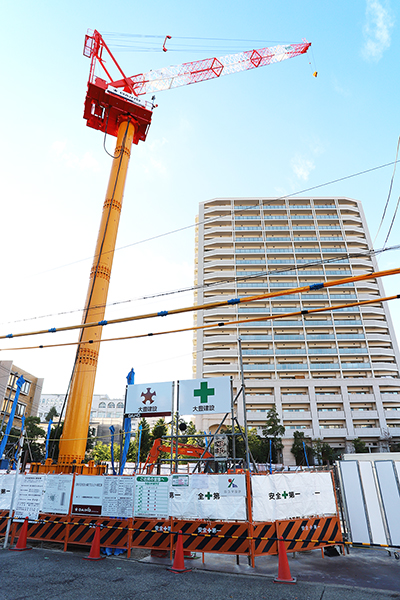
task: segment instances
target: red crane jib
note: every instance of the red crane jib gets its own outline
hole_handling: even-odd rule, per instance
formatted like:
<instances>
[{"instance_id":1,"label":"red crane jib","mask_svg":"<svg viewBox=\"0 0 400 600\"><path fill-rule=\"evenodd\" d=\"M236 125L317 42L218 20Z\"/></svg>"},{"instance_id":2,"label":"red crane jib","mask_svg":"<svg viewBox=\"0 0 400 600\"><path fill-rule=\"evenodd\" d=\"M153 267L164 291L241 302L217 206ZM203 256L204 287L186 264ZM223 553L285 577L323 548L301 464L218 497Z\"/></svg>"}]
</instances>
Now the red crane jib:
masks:
<instances>
[{"instance_id":1,"label":"red crane jib","mask_svg":"<svg viewBox=\"0 0 400 600\"><path fill-rule=\"evenodd\" d=\"M111 92L109 88L107 82L99 78L95 78L95 83L89 82L84 108L84 116L87 126L101 131L116 137L118 132L118 127L121 121L126 119L128 115L135 124L135 132L133 143L137 145L139 141L145 141L151 121L153 112L139 103Z\"/></svg>"}]
</instances>

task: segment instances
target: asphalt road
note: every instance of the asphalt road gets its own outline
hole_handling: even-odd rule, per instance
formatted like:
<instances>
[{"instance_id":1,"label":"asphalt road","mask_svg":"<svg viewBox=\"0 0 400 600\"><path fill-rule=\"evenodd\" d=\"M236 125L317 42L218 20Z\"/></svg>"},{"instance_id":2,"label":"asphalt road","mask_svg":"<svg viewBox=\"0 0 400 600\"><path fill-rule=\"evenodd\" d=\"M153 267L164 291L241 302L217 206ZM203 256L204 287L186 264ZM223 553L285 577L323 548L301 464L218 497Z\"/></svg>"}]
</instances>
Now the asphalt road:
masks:
<instances>
[{"instance_id":1,"label":"asphalt road","mask_svg":"<svg viewBox=\"0 0 400 600\"><path fill-rule=\"evenodd\" d=\"M82 559L87 553L77 551L64 553L53 549L36 548L25 552L12 552L0 549L0 600L148 600L268 600L361 600L400 599L400 561L387 557L387 565L392 577L388 586L386 580L381 581L389 589L379 590L379 576L380 568L372 556L369 571L376 570L377 576L374 587L364 586L365 580L359 580L359 586L339 584L340 578L333 582L319 581L318 571L315 571L314 582L302 580L301 572L295 585L273 583L273 576L265 573L257 574L247 566L246 559L242 557L243 566L236 566L234 557L223 557L231 561L227 565L231 572L207 556L204 567L200 561L186 561L193 570L187 573L175 574L167 570L165 564L154 564L149 559L139 560L113 556L99 562L90 562ZM313 561L330 571L329 565L336 565L333 570L342 568L347 561L346 557L324 558L314 552L310 559L289 559L292 575L296 575L295 571L302 571L302 563ZM266 557L264 562L276 557ZM236 568L244 572L233 572Z\"/></svg>"}]
</instances>

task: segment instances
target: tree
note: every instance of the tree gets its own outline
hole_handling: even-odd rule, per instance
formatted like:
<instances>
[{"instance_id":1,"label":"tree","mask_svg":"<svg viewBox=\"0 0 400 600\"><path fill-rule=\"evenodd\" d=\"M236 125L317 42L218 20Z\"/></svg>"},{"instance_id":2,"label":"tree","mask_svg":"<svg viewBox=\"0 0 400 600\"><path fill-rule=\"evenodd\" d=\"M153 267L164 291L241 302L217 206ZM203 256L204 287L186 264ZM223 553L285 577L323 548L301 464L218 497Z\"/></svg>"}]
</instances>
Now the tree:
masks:
<instances>
[{"instance_id":1,"label":"tree","mask_svg":"<svg viewBox=\"0 0 400 600\"><path fill-rule=\"evenodd\" d=\"M263 434L268 440L272 440L272 462L277 463L282 461L282 452L283 448L282 437L285 432L285 428L280 422L280 418L274 406L268 411L265 425L262 429ZM269 454L269 447L268 452Z\"/></svg>"},{"instance_id":2,"label":"tree","mask_svg":"<svg viewBox=\"0 0 400 600\"><path fill-rule=\"evenodd\" d=\"M151 431L151 442L153 443L155 439L159 439L168 434L168 428L164 418L159 418L153 427Z\"/></svg>"},{"instance_id":3,"label":"tree","mask_svg":"<svg viewBox=\"0 0 400 600\"><path fill-rule=\"evenodd\" d=\"M310 444L310 440L306 440L304 432L300 431L294 431L293 435L294 439L291 449L291 451L294 456L296 461L296 465L307 465L307 461L308 460L309 465L313 463L313 456L314 454L313 449ZM307 460L304 452L303 441L306 448Z\"/></svg>"},{"instance_id":4,"label":"tree","mask_svg":"<svg viewBox=\"0 0 400 600\"><path fill-rule=\"evenodd\" d=\"M49 421L55 419L53 418L59 416L55 406L54 406L52 407L51 407L48 413L45 418L45 419L48 423Z\"/></svg>"},{"instance_id":5,"label":"tree","mask_svg":"<svg viewBox=\"0 0 400 600\"><path fill-rule=\"evenodd\" d=\"M102 442L97 442L91 452L91 458L97 462L111 461L111 451L110 446Z\"/></svg>"},{"instance_id":6,"label":"tree","mask_svg":"<svg viewBox=\"0 0 400 600\"><path fill-rule=\"evenodd\" d=\"M318 438L313 441L314 464L322 465L325 464L331 465L338 457L340 451L333 448L326 442Z\"/></svg>"},{"instance_id":7,"label":"tree","mask_svg":"<svg viewBox=\"0 0 400 600\"><path fill-rule=\"evenodd\" d=\"M365 442L359 438L355 438L352 442L354 448L354 452L357 453L367 453L368 451L367 447Z\"/></svg>"}]
</instances>

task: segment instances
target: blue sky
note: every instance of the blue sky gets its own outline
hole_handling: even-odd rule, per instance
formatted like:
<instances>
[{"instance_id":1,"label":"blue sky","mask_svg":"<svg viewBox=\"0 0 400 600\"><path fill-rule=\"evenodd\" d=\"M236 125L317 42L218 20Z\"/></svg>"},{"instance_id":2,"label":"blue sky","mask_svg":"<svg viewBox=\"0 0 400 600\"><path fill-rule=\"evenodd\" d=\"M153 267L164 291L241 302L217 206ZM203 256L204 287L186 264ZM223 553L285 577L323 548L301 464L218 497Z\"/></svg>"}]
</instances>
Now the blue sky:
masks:
<instances>
[{"instance_id":1,"label":"blue sky","mask_svg":"<svg viewBox=\"0 0 400 600\"><path fill-rule=\"evenodd\" d=\"M194 229L140 244L141 240L193 224L200 202L218 196L269 196L289 194L394 161L399 134L399 35L400 7L394 0L312 1L185 1L144 3L121 1L22 2L3 3L0 30L3 90L0 100L2 120L1 153L2 288L0 322L1 334L79 323L112 159L104 151L102 134L86 127L82 117L90 61L81 55L86 29L125 34L161 36L147 39L158 43L151 52L113 50L123 69L130 75L165 66L285 42L312 41L312 53L274 65L158 94L158 104L146 142L133 148L113 269L106 318L110 318L193 303L191 293L139 302L135 300L145 295L187 287L193 284ZM106 344L102 346L95 392L117 397L124 394L126 373L134 366L138 382L191 378L191 333L149 340ZM1 356L45 379L45 393L64 393L73 365L74 349L13 351L16 341L1 342ZM322 188L312 194L348 196L362 201L373 239L386 201L393 167L389 167ZM191 325L191 317L180 318L105 329L103 337ZM375 246L382 246L400 190L399 178L395 178L388 215ZM382 268L398 266L398 252L388 252L378 260ZM399 293L398 276L384 282L387 293ZM400 334L400 309L392 302L391 311ZM396 221L388 244L397 243L400 227ZM50 342L49 337L24 339L27 345ZM76 340L75 333L51 338L51 342ZM166 54L161 48L164 35L172 35ZM113 152L114 138L106 139L106 149ZM130 38L141 43L144 38Z\"/></svg>"}]
</instances>

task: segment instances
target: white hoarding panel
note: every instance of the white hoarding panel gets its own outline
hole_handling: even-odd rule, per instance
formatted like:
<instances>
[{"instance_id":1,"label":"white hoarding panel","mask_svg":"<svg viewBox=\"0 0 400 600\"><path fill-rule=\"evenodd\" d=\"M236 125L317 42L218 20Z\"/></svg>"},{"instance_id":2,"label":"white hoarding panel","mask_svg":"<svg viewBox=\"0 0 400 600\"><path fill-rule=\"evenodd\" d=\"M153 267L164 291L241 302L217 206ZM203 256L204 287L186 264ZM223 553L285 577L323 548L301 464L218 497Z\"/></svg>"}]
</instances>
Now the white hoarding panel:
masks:
<instances>
[{"instance_id":1,"label":"white hoarding panel","mask_svg":"<svg viewBox=\"0 0 400 600\"><path fill-rule=\"evenodd\" d=\"M165 519L169 518L169 476L164 476L140 475L136 477L134 503L134 517Z\"/></svg>"},{"instance_id":2,"label":"white hoarding panel","mask_svg":"<svg viewBox=\"0 0 400 600\"><path fill-rule=\"evenodd\" d=\"M149 383L128 385L126 398L125 413L134 416L139 417L167 416L171 415L173 396L173 382L162 382L160 383Z\"/></svg>"},{"instance_id":3,"label":"white hoarding panel","mask_svg":"<svg viewBox=\"0 0 400 600\"><path fill-rule=\"evenodd\" d=\"M343 484L343 493L347 511L351 536L353 542L369 544L371 542L368 527L361 484L359 476L357 461L340 461L340 468Z\"/></svg>"},{"instance_id":4,"label":"white hoarding panel","mask_svg":"<svg viewBox=\"0 0 400 600\"><path fill-rule=\"evenodd\" d=\"M47 474L46 484L41 512L60 514L68 514L73 480L73 475Z\"/></svg>"},{"instance_id":5,"label":"white hoarding panel","mask_svg":"<svg viewBox=\"0 0 400 600\"><path fill-rule=\"evenodd\" d=\"M170 489L170 516L178 518L228 520L246 520L246 491L245 474L237 475L190 475L188 486L176 486L172 479Z\"/></svg>"},{"instance_id":6,"label":"white hoarding panel","mask_svg":"<svg viewBox=\"0 0 400 600\"><path fill-rule=\"evenodd\" d=\"M73 494L72 507L72 514L88 516L95 515L100 517L102 508L104 477L102 476L80 475L76 475Z\"/></svg>"},{"instance_id":7,"label":"white hoarding panel","mask_svg":"<svg viewBox=\"0 0 400 600\"><path fill-rule=\"evenodd\" d=\"M400 463L399 461L395 461L397 462L394 462L395 470L396 468L398 482L400 482Z\"/></svg>"},{"instance_id":8,"label":"white hoarding panel","mask_svg":"<svg viewBox=\"0 0 400 600\"><path fill-rule=\"evenodd\" d=\"M26 516L31 520L37 520L40 510L41 512L46 479L46 475L33 475L30 474L25 476L22 481L15 508L14 519L25 519Z\"/></svg>"},{"instance_id":9,"label":"white hoarding panel","mask_svg":"<svg viewBox=\"0 0 400 600\"><path fill-rule=\"evenodd\" d=\"M11 507L11 499L13 491L15 476L15 471L14 473L4 474L0 474L0 510L9 510ZM14 500L14 505L19 492L19 491L24 475L18 475L17 477L16 492Z\"/></svg>"},{"instance_id":10,"label":"white hoarding panel","mask_svg":"<svg viewBox=\"0 0 400 600\"><path fill-rule=\"evenodd\" d=\"M135 481L134 477L112 476L107 476L104 479L102 510L102 516L118 518L133 518L134 491Z\"/></svg>"},{"instance_id":11,"label":"white hoarding panel","mask_svg":"<svg viewBox=\"0 0 400 600\"><path fill-rule=\"evenodd\" d=\"M204 413L227 413L231 411L231 384L230 377L217 377L208 379L179 380L179 415L188 415Z\"/></svg>"},{"instance_id":12,"label":"white hoarding panel","mask_svg":"<svg viewBox=\"0 0 400 600\"><path fill-rule=\"evenodd\" d=\"M387 542L377 491L371 462L361 461L363 462L359 462L359 468L367 510L371 533L372 543L381 544L386 544Z\"/></svg>"},{"instance_id":13,"label":"white hoarding panel","mask_svg":"<svg viewBox=\"0 0 400 600\"><path fill-rule=\"evenodd\" d=\"M251 479L253 498L253 521L271 521L306 517L332 515L336 515L336 502L330 473L324 473L297 473L291 474L279 473L267 476L261 476L253 475Z\"/></svg>"},{"instance_id":14,"label":"white hoarding panel","mask_svg":"<svg viewBox=\"0 0 400 600\"><path fill-rule=\"evenodd\" d=\"M395 474L393 461L376 461L375 466L385 513L387 526L389 531L391 545L400 545L400 493Z\"/></svg>"}]
</instances>

